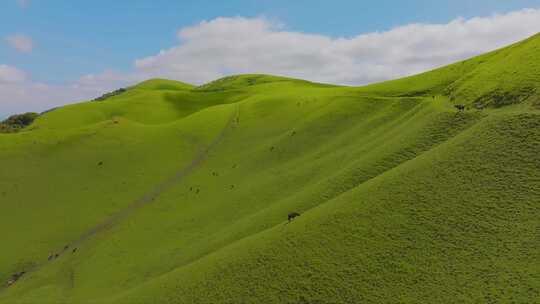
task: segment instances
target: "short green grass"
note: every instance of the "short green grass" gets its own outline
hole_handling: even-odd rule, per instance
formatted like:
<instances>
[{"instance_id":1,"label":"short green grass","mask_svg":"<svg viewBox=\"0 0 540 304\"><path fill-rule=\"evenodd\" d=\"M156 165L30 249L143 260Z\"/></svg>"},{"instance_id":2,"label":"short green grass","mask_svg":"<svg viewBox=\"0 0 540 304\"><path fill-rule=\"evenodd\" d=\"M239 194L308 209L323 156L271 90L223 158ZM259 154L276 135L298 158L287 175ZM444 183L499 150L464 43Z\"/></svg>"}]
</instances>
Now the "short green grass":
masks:
<instances>
[{"instance_id":1,"label":"short green grass","mask_svg":"<svg viewBox=\"0 0 540 304\"><path fill-rule=\"evenodd\" d=\"M5 283L14 272L28 272L11 287L0 287L0 303L451 303L531 303L540 299L540 220L540 113L538 106L540 39L539 35L519 44L451 66L409 78L359 88L315 84L306 81L266 75L243 75L225 78L200 87L159 79L147 81L103 101L75 104L44 114L24 132L0 135L0 228L3 232L0 260L0 281ZM287 224L287 213L296 211L303 215ZM471 107L463 113L454 109L456 103ZM46 261L50 253L62 253L58 259Z\"/></svg>"}]
</instances>

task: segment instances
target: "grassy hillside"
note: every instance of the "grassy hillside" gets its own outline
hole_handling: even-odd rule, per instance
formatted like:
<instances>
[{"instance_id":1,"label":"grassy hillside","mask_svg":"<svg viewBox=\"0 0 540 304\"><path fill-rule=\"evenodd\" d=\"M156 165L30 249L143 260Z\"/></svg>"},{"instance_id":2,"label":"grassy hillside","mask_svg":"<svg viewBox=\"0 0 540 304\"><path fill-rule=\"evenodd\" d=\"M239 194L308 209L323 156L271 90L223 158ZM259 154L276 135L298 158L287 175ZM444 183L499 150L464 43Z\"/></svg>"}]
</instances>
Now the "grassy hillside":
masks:
<instances>
[{"instance_id":1,"label":"grassy hillside","mask_svg":"<svg viewBox=\"0 0 540 304\"><path fill-rule=\"evenodd\" d=\"M386 95L390 94L394 96L425 96L441 94L447 96L454 102L469 105L479 109L487 107L498 107L525 102L540 104L540 90L538 89L540 80L540 33L527 40L487 54L419 75L365 87L360 89L369 93L378 92Z\"/></svg>"},{"instance_id":2,"label":"grassy hillside","mask_svg":"<svg viewBox=\"0 0 540 304\"><path fill-rule=\"evenodd\" d=\"M444 303L455 302L488 303L502 302L531 303L540 299L540 164L540 112L538 106L540 81L540 35L526 41L492 53L417 76L360 88L332 86L275 76L245 75L224 78L200 87L159 79L147 81L107 99L67 106L42 115L24 132L0 135L0 228L4 233L0 264L0 282L7 282L14 273L26 272L12 285L0 287L0 303ZM288 212L298 211L302 215L288 224ZM461 113L453 106L459 103L470 107Z\"/></svg>"}]
</instances>

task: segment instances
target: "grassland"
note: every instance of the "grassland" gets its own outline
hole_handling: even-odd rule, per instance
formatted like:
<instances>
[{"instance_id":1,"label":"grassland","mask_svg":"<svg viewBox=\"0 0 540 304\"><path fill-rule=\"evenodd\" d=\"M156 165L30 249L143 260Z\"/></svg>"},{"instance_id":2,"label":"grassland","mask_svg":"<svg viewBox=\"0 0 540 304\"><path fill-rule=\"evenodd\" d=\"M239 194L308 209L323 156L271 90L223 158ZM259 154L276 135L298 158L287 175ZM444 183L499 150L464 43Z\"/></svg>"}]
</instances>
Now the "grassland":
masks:
<instances>
[{"instance_id":1,"label":"grassland","mask_svg":"<svg viewBox=\"0 0 540 304\"><path fill-rule=\"evenodd\" d=\"M7 282L13 273L26 272L14 285L0 288L0 303L433 303L532 303L540 300L540 96L540 35L516 45L424 74L365 87L340 87L268 75L241 75L218 80L200 87L167 80L150 80L102 100L71 105L43 114L28 128L16 134L0 134L0 227L3 245L0 254L0 282ZM298 210L302 215L288 224L287 213ZM453 106L463 103L468 109L460 113ZM59 253L57 259L47 260L50 254Z\"/></svg>"}]
</instances>

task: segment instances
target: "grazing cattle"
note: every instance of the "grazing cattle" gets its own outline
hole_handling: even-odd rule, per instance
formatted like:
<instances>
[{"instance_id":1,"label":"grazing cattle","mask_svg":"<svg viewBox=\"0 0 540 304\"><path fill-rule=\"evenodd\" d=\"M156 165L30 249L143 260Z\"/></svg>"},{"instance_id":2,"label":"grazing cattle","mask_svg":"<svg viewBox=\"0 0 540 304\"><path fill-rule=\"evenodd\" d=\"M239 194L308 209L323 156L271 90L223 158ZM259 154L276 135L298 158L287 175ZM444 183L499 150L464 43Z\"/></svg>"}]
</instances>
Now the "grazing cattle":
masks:
<instances>
[{"instance_id":1,"label":"grazing cattle","mask_svg":"<svg viewBox=\"0 0 540 304\"><path fill-rule=\"evenodd\" d=\"M293 213L289 213L288 216L288 220L289 222L293 220L295 218L299 216L300 216L300 214L296 212L291 212Z\"/></svg>"},{"instance_id":2,"label":"grazing cattle","mask_svg":"<svg viewBox=\"0 0 540 304\"><path fill-rule=\"evenodd\" d=\"M455 104L455 108L459 111L463 111L465 110L465 106L460 104L456 105Z\"/></svg>"},{"instance_id":3,"label":"grazing cattle","mask_svg":"<svg viewBox=\"0 0 540 304\"><path fill-rule=\"evenodd\" d=\"M69 245L65 245L64 248L64 250L67 250L69 247Z\"/></svg>"},{"instance_id":4,"label":"grazing cattle","mask_svg":"<svg viewBox=\"0 0 540 304\"><path fill-rule=\"evenodd\" d=\"M77 250L77 248L74 248L72 251L72 253L75 253Z\"/></svg>"},{"instance_id":5,"label":"grazing cattle","mask_svg":"<svg viewBox=\"0 0 540 304\"><path fill-rule=\"evenodd\" d=\"M54 257L55 259L59 257L59 254L55 254Z\"/></svg>"},{"instance_id":6,"label":"grazing cattle","mask_svg":"<svg viewBox=\"0 0 540 304\"><path fill-rule=\"evenodd\" d=\"M103 164L102 160L101 162L98 163L98 166L102 166Z\"/></svg>"},{"instance_id":7,"label":"grazing cattle","mask_svg":"<svg viewBox=\"0 0 540 304\"><path fill-rule=\"evenodd\" d=\"M12 275L10 279L7 281L7 285L8 287L12 285L24 275L27 272L23 271Z\"/></svg>"}]
</instances>

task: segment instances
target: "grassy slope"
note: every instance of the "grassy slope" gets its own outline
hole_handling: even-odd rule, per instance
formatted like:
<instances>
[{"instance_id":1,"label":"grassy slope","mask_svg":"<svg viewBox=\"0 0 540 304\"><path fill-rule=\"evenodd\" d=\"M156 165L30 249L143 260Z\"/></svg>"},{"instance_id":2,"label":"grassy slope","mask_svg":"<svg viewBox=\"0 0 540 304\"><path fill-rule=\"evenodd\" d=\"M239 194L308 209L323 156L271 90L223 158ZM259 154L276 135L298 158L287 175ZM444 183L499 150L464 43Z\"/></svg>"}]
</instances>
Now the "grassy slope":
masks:
<instances>
[{"instance_id":1,"label":"grassy slope","mask_svg":"<svg viewBox=\"0 0 540 304\"><path fill-rule=\"evenodd\" d=\"M419 76L361 88L336 87L265 75L248 75L224 79L193 90L188 85L159 80L144 83L106 101L69 106L46 114L33 126L34 131L0 136L0 184L1 230L10 232L0 258L0 279L5 281L10 273L39 266L14 286L0 291L0 303L32 302L39 303L262 303L439 302L533 301L540 296L538 219L540 195L540 118L534 94L538 88L539 37L506 49ZM161 190L151 202L78 244L76 254L66 253L51 263L46 262L47 253L56 251L154 189ZM525 101L502 109L456 113L451 106L460 100L470 104L499 92L529 92ZM160 185L199 157L217 136L221 139L184 179ZM286 213L296 210L304 214L290 224L285 224ZM515 61L509 59L529 58L526 63ZM517 73L506 73L511 66Z\"/></svg>"},{"instance_id":2,"label":"grassy slope","mask_svg":"<svg viewBox=\"0 0 540 304\"><path fill-rule=\"evenodd\" d=\"M540 52L540 33L524 41L496 51L419 75L360 88L360 91L371 93L377 92L385 95L402 96L409 95L428 96L442 94L451 98L457 104L475 105L479 107L497 107L512 104L517 104L525 101L540 104L540 90L538 89L540 80L540 63L538 59Z\"/></svg>"}]
</instances>

